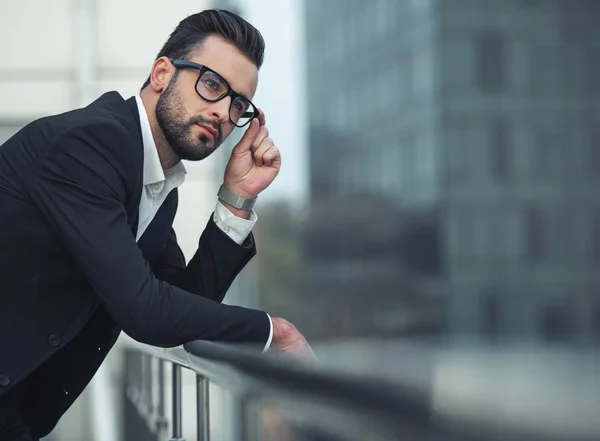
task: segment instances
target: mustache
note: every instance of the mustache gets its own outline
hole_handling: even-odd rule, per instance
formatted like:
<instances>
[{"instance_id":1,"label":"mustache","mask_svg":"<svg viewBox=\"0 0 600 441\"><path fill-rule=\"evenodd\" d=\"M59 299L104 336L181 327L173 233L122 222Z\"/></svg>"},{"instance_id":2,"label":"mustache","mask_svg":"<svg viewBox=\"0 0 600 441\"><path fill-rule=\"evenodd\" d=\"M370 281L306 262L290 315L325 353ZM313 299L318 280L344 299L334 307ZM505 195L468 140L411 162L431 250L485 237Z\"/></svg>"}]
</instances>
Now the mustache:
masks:
<instances>
[{"instance_id":1,"label":"mustache","mask_svg":"<svg viewBox=\"0 0 600 441\"><path fill-rule=\"evenodd\" d=\"M208 126L214 128L217 132L217 140L220 140L222 137L222 128L220 123L216 121L208 119L206 119L200 116L198 116L190 119L190 124L196 124Z\"/></svg>"}]
</instances>

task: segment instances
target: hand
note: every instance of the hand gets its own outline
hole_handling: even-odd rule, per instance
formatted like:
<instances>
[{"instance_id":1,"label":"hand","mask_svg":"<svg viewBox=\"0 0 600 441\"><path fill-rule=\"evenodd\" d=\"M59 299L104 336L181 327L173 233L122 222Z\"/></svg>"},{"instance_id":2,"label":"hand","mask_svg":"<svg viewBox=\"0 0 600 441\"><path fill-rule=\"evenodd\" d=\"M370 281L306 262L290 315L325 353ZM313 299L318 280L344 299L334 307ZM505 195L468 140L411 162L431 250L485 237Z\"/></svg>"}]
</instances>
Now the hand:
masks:
<instances>
[{"instance_id":1,"label":"hand","mask_svg":"<svg viewBox=\"0 0 600 441\"><path fill-rule=\"evenodd\" d=\"M233 192L245 198L253 199L273 182L281 167L281 158L279 150L269 136L264 113L259 110L259 117L252 120L241 141L234 147L225 171L224 185Z\"/></svg>"},{"instance_id":2,"label":"hand","mask_svg":"<svg viewBox=\"0 0 600 441\"><path fill-rule=\"evenodd\" d=\"M296 327L289 322L279 317L272 317L273 329L273 338L271 344L271 348L284 354L312 358L316 358L316 357L312 349L306 340L296 328Z\"/></svg>"}]
</instances>

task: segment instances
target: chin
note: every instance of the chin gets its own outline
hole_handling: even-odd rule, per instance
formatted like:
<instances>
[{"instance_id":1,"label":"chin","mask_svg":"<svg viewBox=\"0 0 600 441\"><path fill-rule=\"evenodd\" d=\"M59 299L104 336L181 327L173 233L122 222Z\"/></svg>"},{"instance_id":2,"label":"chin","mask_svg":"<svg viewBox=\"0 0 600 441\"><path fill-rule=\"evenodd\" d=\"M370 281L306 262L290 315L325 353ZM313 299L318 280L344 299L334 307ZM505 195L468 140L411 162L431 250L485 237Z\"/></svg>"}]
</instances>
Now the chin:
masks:
<instances>
[{"instance_id":1,"label":"chin","mask_svg":"<svg viewBox=\"0 0 600 441\"><path fill-rule=\"evenodd\" d=\"M211 149L214 150L215 148L216 140L213 138L211 138L204 134L201 134L199 138L198 138L203 147L207 149Z\"/></svg>"},{"instance_id":2,"label":"chin","mask_svg":"<svg viewBox=\"0 0 600 441\"><path fill-rule=\"evenodd\" d=\"M183 160L196 161L202 160L206 158L212 154L216 149L211 146L204 146L198 147L186 148L179 152L178 156Z\"/></svg>"}]
</instances>

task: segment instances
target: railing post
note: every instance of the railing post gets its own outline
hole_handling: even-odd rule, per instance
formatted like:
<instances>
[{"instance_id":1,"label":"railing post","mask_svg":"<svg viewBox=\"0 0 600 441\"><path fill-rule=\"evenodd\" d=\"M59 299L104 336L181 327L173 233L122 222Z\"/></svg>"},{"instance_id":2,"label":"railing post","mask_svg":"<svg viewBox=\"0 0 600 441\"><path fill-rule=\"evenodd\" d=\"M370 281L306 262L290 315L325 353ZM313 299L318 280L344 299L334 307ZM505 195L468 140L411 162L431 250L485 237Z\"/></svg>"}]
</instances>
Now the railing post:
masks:
<instances>
[{"instance_id":1,"label":"railing post","mask_svg":"<svg viewBox=\"0 0 600 441\"><path fill-rule=\"evenodd\" d=\"M166 418L165 405L165 361L158 358L158 392L157 415L156 424L155 428L158 441L163 441L165 434L165 430L168 426L168 422Z\"/></svg>"},{"instance_id":2,"label":"railing post","mask_svg":"<svg viewBox=\"0 0 600 441\"><path fill-rule=\"evenodd\" d=\"M142 368L141 380L142 402L145 407L146 417L149 418L152 416L153 410L152 379L152 357L146 354L142 354L141 360L141 370Z\"/></svg>"},{"instance_id":3,"label":"railing post","mask_svg":"<svg viewBox=\"0 0 600 441\"><path fill-rule=\"evenodd\" d=\"M198 441L210 441L210 428L209 424L210 420L209 405L209 380L197 374L196 392L197 404L197 437Z\"/></svg>"},{"instance_id":4,"label":"railing post","mask_svg":"<svg viewBox=\"0 0 600 441\"><path fill-rule=\"evenodd\" d=\"M181 366L173 363L172 368L172 395L173 399L172 408L172 436L171 441L184 441L182 437L182 375Z\"/></svg>"}]
</instances>

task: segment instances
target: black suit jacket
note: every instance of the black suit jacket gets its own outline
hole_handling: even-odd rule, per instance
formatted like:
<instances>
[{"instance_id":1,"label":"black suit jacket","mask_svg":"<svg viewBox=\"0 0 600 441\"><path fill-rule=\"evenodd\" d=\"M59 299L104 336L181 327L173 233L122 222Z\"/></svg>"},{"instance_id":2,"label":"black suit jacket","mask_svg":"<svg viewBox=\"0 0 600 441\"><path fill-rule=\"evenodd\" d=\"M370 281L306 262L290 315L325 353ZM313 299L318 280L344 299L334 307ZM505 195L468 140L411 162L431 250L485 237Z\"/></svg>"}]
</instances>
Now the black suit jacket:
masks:
<instances>
[{"instance_id":1,"label":"black suit jacket","mask_svg":"<svg viewBox=\"0 0 600 441\"><path fill-rule=\"evenodd\" d=\"M143 149L139 118L135 99L125 100L112 91L87 107L34 121L0 147L0 368L0 409L18 395L25 398L24 417L37 437L47 434L88 383L122 330L140 342L163 347L176 346L195 339L265 343L271 327L265 312L224 305L220 303L233 280L256 252L252 235L239 247L210 220L201 236L198 250L187 266L172 228L177 205L177 191L171 193L140 240L136 243L138 213L143 183Z\"/></svg>"}]
</instances>

